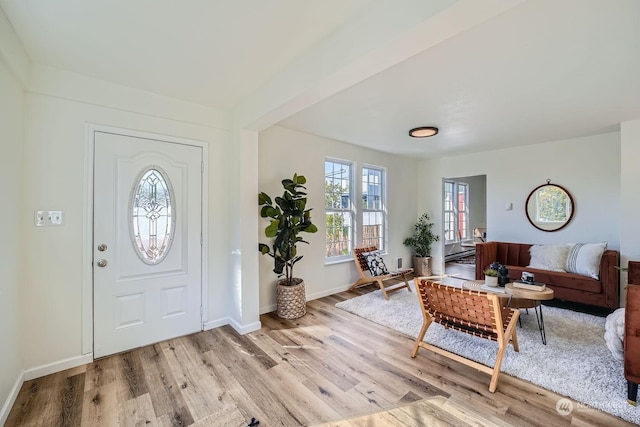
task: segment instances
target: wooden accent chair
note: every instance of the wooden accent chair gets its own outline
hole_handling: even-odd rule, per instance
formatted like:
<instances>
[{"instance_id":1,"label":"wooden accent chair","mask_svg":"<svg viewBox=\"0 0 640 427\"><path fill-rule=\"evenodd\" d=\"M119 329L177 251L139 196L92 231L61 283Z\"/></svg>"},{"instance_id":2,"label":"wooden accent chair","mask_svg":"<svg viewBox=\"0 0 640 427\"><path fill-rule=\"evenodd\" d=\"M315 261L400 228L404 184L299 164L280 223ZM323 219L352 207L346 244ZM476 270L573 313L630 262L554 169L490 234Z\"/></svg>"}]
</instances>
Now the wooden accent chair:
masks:
<instances>
[{"instance_id":1,"label":"wooden accent chair","mask_svg":"<svg viewBox=\"0 0 640 427\"><path fill-rule=\"evenodd\" d=\"M363 254L370 252L374 252L378 250L375 246L368 247L354 248L353 255L359 277L349 290L351 291L361 286L376 283L382 292L385 300L389 299L388 294L404 288L406 288L410 293L411 289L408 280L408 274L414 272L412 268L395 271L391 271L387 274L381 275L372 275L370 271L367 263ZM384 282L390 279L395 279L400 277L404 282L395 283L385 287Z\"/></svg>"},{"instance_id":2,"label":"wooden accent chair","mask_svg":"<svg viewBox=\"0 0 640 427\"><path fill-rule=\"evenodd\" d=\"M411 357L415 358L420 348L425 348L491 375L489 391L493 393L496 389L502 361L507 345L511 342L515 351L519 351L516 332L516 326L519 315L519 310L503 307L497 294L462 289L429 281L423 278L415 278L415 284L423 315L424 322L416 341ZM482 338L497 341L498 347L497 354L492 368L424 342L423 338L432 322L439 323L448 329L453 329Z\"/></svg>"},{"instance_id":3,"label":"wooden accent chair","mask_svg":"<svg viewBox=\"0 0 640 427\"><path fill-rule=\"evenodd\" d=\"M638 384L640 383L640 261L628 261L628 282L625 292L626 298L624 332L623 344L624 366L624 375L627 380L628 402L636 407L637 403Z\"/></svg>"}]
</instances>

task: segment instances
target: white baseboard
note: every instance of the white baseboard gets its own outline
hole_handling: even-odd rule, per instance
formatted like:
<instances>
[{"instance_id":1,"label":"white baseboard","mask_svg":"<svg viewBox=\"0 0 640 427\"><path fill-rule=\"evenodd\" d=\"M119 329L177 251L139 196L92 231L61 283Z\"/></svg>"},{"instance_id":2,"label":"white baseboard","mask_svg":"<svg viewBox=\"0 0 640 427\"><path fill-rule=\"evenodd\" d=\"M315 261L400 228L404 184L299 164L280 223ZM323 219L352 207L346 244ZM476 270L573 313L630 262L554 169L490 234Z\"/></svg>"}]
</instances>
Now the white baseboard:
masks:
<instances>
[{"instance_id":1,"label":"white baseboard","mask_svg":"<svg viewBox=\"0 0 640 427\"><path fill-rule=\"evenodd\" d=\"M351 286L351 284L344 285L314 293L306 295L307 302L324 297L349 290ZM277 304L274 304L260 308L260 314L270 313L277 310Z\"/></svg>"},{"instance_id":2,"label":"white baseboard","mask_svg":"<svg viewBox=\"0 0 640 427\"><path fill-rule=\"evenodd\" d=\"M203 330L208 330L216 328L221 326L230 325L234 329L241 334L244 334L258 330L261 328L261 324L259 321L246 325L242 325L238 323L234 320L228 317L219 319L205 322L203 326Z\"/></svg>"},{"instance_id":3,"label":"white baseboard","mask_svg":"<svg viewBox=\"0 0 640 427\"><path fill-rule=\"evenodd\" d=\"M223 318L222 318L204 322L203 327L203 331L209 330L223 326L227 325L230 323L230 319L227 317Z\"/></svg>"},{"instance_id":4,"label":"white baseboard","mask_svg":"<svg viewBox=\"0 0 640 427\"><path fill-rule=\"evenodd\" d=\"M0 425L4 426L8 418L10 411L14 404L24 381L24 372L21 372L13 386L10 393L0 411Z\"/></svg>"},{"instance_id":5,"label":"white baseboard","mask_svg":"<svg viewBox=\"0 0 640 427\"><path fill-rule=\"evenodd\" d=\"M307 295L307 301L309 301L321 298L327 296L335 294L349 290L351 286L351 284L346 284L348 285L339 286L331 289L325 290L311 294Z\"/></svg>"},{"instance_id":6,"label":"white baseboard","mask_svg":"<svg viewBox=\"0 0 640 427\"><path fill-rule=\"evenodd\" d=\"M247 325L242 325L236 322L232 319L230 319L230 321L229 325L235 329L238 333L243 334L249 333L261 329L261 322L258 321L256 322L251 323Z\"/></svg>"},{"instance_id":7,"label":"white baseboard","mask_svg":"<svg viewBox=\"0 0 640 427\"><path fill-rule=\"evenodd\" d=\"M93 362L93 352L85 355L77 356L48 364L28 369L24 371L24 381L27 381L44 376Z\"/></svg>"},{"instance_id":8,"label":"white baseboard","mask_svg":"<svg viewBox=\"0 0 640 427\"><path fill-rule=\"evenodd\" d=\"M277 304L272 304L272 305L260 308L260 315L268 313L270 313L277 310Z\"/></svg>"}]
</instances>

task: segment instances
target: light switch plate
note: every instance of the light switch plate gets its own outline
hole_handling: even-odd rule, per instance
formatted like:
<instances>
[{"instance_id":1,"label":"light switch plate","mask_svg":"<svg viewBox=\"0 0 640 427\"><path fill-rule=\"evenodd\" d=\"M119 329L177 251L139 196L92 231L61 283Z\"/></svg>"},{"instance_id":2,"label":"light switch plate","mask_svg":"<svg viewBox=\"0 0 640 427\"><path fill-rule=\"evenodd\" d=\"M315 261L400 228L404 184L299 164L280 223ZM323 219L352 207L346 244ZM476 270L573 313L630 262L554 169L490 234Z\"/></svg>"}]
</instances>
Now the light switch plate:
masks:
<instances>
[{"instance_id":1,"label":"light switch plate","mask_svg":"<svg viewBox=\"0 0 640 427\"><path fill-rule=\"evenodd\" d=\"M49 211L39 210L34 212L34 225L38 227L49 226L58 226L63 225L63 211Z\"/></svg>"},{"instance_id":2,"label":"light switch plate","mask_svg":"<svg viewBox=\"0 0 640 427\"><path fill-rule=\"evenodd\" d=\"M48 213L48 217L51 224L52 225L62 225L62 211L49 211Z\"/></svg>"},{"instance_id":3,"label":"light switch plate","mask_svg":"<svg viewBox=\"0 0 640 427\"><path fill-rule=\"evenodd\" d=\"M35 211L34 214L34 224L39 227L41 226L45 226L46 218L45 211Z\"/></svg>"}]
</instances>

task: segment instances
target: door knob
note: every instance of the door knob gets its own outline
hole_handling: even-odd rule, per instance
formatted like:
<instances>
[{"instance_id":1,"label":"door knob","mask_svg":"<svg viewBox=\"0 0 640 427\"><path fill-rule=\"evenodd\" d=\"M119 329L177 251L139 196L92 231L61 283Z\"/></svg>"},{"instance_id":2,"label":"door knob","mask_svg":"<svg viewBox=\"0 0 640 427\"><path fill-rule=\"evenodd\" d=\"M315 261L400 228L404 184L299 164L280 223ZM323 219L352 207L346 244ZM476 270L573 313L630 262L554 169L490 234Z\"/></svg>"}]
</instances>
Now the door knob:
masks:
<instances>
[{"instance_id":1,"label":"door knob","mask_svg":"<svg viewBox=\"0 0 640 427\"><path fill-rule=\"evenodd\" d=\"M105 267L107 265L107 261L105 259L101 259L97 261L98 268L99 267Z\"/></svg>"},{"instance_id":2,"label":"door knob","mask_svg":"<svg viewBox=\"0 0 640 427\"><path fill-rule=\"evenodd\" d=\"M107 249L107 245L105 244L99 244L97 248L99 252L100 251L106 251Z\"/></svg>"}]
</instances>

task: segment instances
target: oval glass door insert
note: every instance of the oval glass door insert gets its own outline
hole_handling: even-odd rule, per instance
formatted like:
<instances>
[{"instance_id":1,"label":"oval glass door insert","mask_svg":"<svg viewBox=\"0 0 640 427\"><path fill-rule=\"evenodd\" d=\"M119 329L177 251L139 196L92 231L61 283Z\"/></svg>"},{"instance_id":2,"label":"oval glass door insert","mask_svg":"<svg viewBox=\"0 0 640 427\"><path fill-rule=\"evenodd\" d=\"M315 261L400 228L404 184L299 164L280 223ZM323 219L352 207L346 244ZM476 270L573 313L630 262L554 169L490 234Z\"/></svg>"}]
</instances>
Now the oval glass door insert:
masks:
<instances>
[{"instance_id":1,"label":"oval glass door insert","mask_svg":"<svg viewBox=\"0 0 640 427\"><path fill-rule=\"evenodd\" d=\"M136 252L143 262L152 265L160 263L166 256L170 248L175 233L175 211L172 185L166 175L158 166L152 166L142 171L134 183L130 204L131 222L131 236Z\"/></svg>"}]
</instances>

